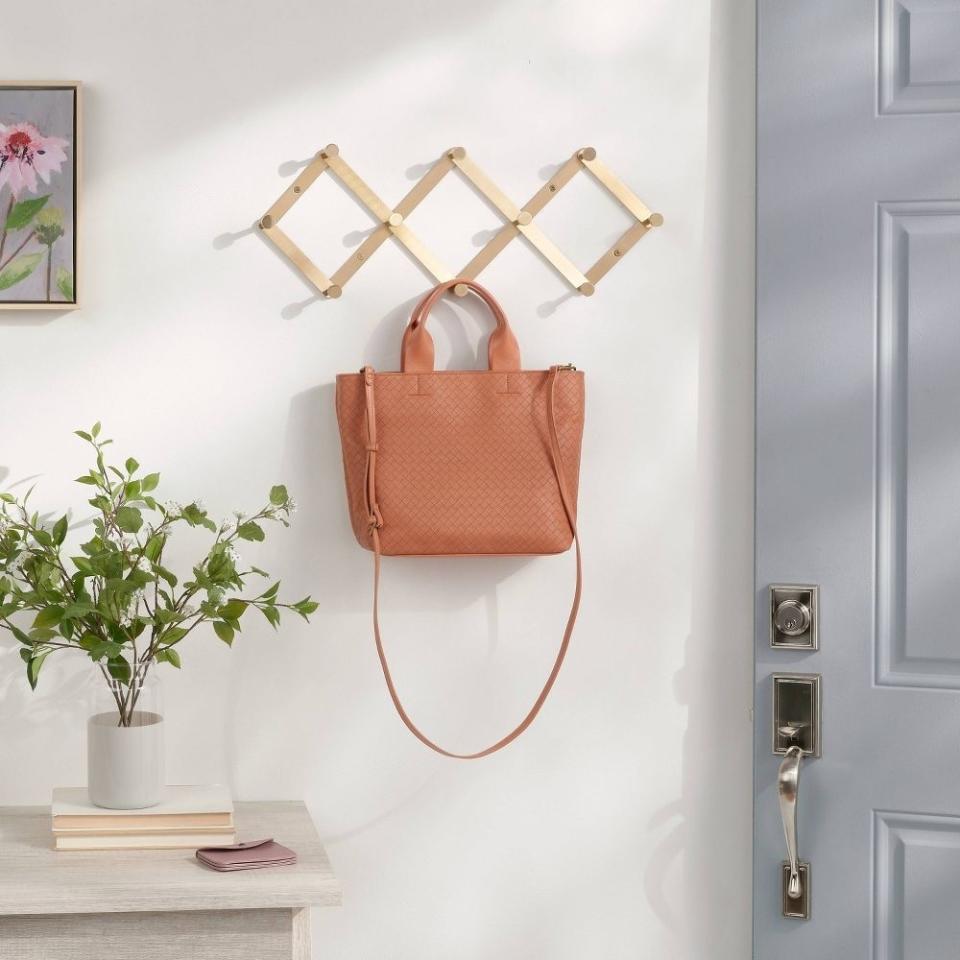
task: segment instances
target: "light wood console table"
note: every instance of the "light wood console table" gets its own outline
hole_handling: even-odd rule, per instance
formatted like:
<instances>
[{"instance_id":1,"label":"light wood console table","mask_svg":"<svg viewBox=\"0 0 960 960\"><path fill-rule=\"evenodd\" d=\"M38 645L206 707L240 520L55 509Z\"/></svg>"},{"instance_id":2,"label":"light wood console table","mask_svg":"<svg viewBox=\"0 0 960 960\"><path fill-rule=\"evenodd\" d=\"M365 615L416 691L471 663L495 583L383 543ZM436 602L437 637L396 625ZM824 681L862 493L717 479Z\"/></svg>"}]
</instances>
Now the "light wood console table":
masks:
<instances>
[{"instance_id":1,"label":"light wood console table","mask_svg":"<svg viewBox=\"0 0 960 960\"><path fill-rule=\"evenodd\" d=\"M0 807L0 960L267 960L311 960L310 907L339 905L341 891L305 806L299 802L237 803L235 811L239 840L273 837L298 852L297 865L220 874L199 864L192 850L154 851L53 851L49 807Z\"/></svg>"}]
</instances>

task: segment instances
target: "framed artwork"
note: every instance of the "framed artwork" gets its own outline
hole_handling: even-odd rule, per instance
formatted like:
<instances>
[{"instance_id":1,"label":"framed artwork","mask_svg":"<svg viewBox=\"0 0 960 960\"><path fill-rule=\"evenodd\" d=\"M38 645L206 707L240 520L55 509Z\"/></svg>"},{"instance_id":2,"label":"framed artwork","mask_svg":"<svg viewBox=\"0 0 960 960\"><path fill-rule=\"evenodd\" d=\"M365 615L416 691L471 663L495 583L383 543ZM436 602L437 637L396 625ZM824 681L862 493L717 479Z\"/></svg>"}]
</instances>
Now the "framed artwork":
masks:
<instances>
[{"instance_id":1,"label":"framed artwork","mask_svg":"<svg viewBox=\"0 0 960 960\"><path fill-rule=\"evenodd\" d=\"M74 82L20 83L0 83L0 309L69 309L77 306L77 239L80 120L80 85Z\"/></svg>"}]
</instances>

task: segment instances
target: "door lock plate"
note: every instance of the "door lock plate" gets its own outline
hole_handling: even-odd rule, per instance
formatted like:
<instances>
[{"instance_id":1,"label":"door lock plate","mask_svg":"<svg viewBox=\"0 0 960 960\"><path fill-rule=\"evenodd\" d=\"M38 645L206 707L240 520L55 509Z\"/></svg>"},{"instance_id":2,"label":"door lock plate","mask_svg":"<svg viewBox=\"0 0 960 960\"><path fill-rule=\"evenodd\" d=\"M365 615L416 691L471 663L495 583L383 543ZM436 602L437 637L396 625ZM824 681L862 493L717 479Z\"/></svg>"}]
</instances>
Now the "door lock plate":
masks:
<instances>
[{"instance_id":1,"label":"door lock plate","mask_svg":"<svg viewBox=\"0 0 960 960\"><path fill-rule=\"evenodd\" d=\"M773 697L773 719L772 742L774 755L785 755L790 746L799 746L804 756L817 758L821 757L821 678L819 674L776 674L772 675Z\"/></svg>"},{"instance_id":2,"label":"door lock plate","mask_svg":"<svg viewBox=\"0 0 960 960\"><path fill-rule=\"evenodd\" d=\"M819 588L815 585L772 584L769 589L770 605L770 644L772 648L816 651L819 645Z\"/></svg>"},{"instance_id":3,"label":"door lock plate","mask_svg":"<svg viewBox=\"0 0 960 960\"><path fill-rule=\"evenodd\" d=\"M810 916L810 874L809 863L802 861L797 864L801 882L800 897L791 898L788 891L790 875L790 863L785 861L781 865L782 912L783 918L788 918L808 920Z\"/></svg>"}]
</instances>

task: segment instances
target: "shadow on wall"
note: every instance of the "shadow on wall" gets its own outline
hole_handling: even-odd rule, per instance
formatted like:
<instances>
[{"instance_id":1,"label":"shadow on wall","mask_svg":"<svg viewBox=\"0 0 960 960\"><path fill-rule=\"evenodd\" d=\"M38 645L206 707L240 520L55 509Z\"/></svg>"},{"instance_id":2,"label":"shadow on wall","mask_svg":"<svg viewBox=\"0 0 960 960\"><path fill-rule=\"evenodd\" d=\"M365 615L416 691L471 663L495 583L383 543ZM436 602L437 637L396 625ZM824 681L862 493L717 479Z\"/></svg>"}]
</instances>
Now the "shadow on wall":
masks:
<instances>
[{"instance_id":1,"label":"shadow on wall","mask_svg":"<svg viewBox=\"0 0 960 960\"><path fill-rule=\"evenodd\" d=\"M327 85L337 89L352 87L379 70L379 63L399 50L415 48L423 39L423 22L429 22L432 45L442 48L445 38L469 35L475 23L493 17L498 4L472 5L432 2L422 3L414 16L405 4L299 6L294 25L292 10L285 15L270 4L251 9L250 16L225 17L218 5L199 6L187 0L172 0L164 5L165 16L150 19L151 50L160 51L159 62L174 56L179 63L204 63L202 96L198 94L195 72L151 61L144 65L144 49L136 43L118 43L111 47L108 70L119 76L135 77L123 100L102 106L94 74L85 93L85 150L92 156L110 155L112 175L122 163L135 164L142 155L158 155L168 148L172 134L178 142L216 135L217 128L245 122L263 105L325 78ZM110 5L110 35L133 38L144 30L143 11L132 5ZM134 135L124 136L124 150L109 150L115 127L111 110L136 107ZM108 167L90 165L83 178L89 190ZM351 44L331 39L353 35L364 37L362 58ZM285 164L284 175L294 172Z\"/></svg>"},{"instance_id":2,"label":"shadow on wall","mask_svg":"<svg viewBox=\"0 0 960 960\"><path fill-rule=\"evenodd\" d=\"M752 697L753 606L754 198L755 23L753 6L734 0L713 0L711 23L706 197L704 235L705 298L700 337L698 455L692 622L683 668L675 678L675 697L689 711L684 743L682 797L659 810L647 827L650 832L669 830L651 858L645 877L646 896L658 917L684 941L685 957L738 960L751 954L752 841ZM664 889L667 873L676 857L683 857L684 903L693 906L685 930L671 912Z\"/></svg>"}]
</instances>

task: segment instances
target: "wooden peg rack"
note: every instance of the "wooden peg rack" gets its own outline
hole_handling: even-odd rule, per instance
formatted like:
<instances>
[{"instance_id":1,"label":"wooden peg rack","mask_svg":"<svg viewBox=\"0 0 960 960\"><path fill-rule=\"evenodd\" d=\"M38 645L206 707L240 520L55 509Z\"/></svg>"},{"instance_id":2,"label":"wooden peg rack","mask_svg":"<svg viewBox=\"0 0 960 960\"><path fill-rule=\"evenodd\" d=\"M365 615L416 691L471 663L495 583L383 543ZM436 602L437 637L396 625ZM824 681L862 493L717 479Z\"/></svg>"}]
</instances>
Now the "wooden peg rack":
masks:
<instances>
[{"instance_id":1,"label":"wooden peg rack","mask_svg":"<svg viewBox=\"0 0 960 960\"><path fill-rule=\"evenodd\" d=\"M322 148L257 223L264 234L326 298L339 298L346 283L389 237L395 237L436 282L461 277L474 280L515 237L521 236L578 292L588 297L595 292L596 285L650 229L661 225L664 217L652 211L600 160L592 146L577 150L521 208L512 202L460 146L446 151L394 207L387 206L342 158L336 144ZM325 170L329 170L379 223L349 258L328 278L278 225L281 219ZM504 219L504 224L468 264L455 273L434 256L407 225L406 219L450 171L457 169ZM588 171L636 221L589 269L583 272L549 239L533 220L580 170ZM460 297L467 293L466 285L458 285L454 290Z\"/></svg>"}]
</instances>

